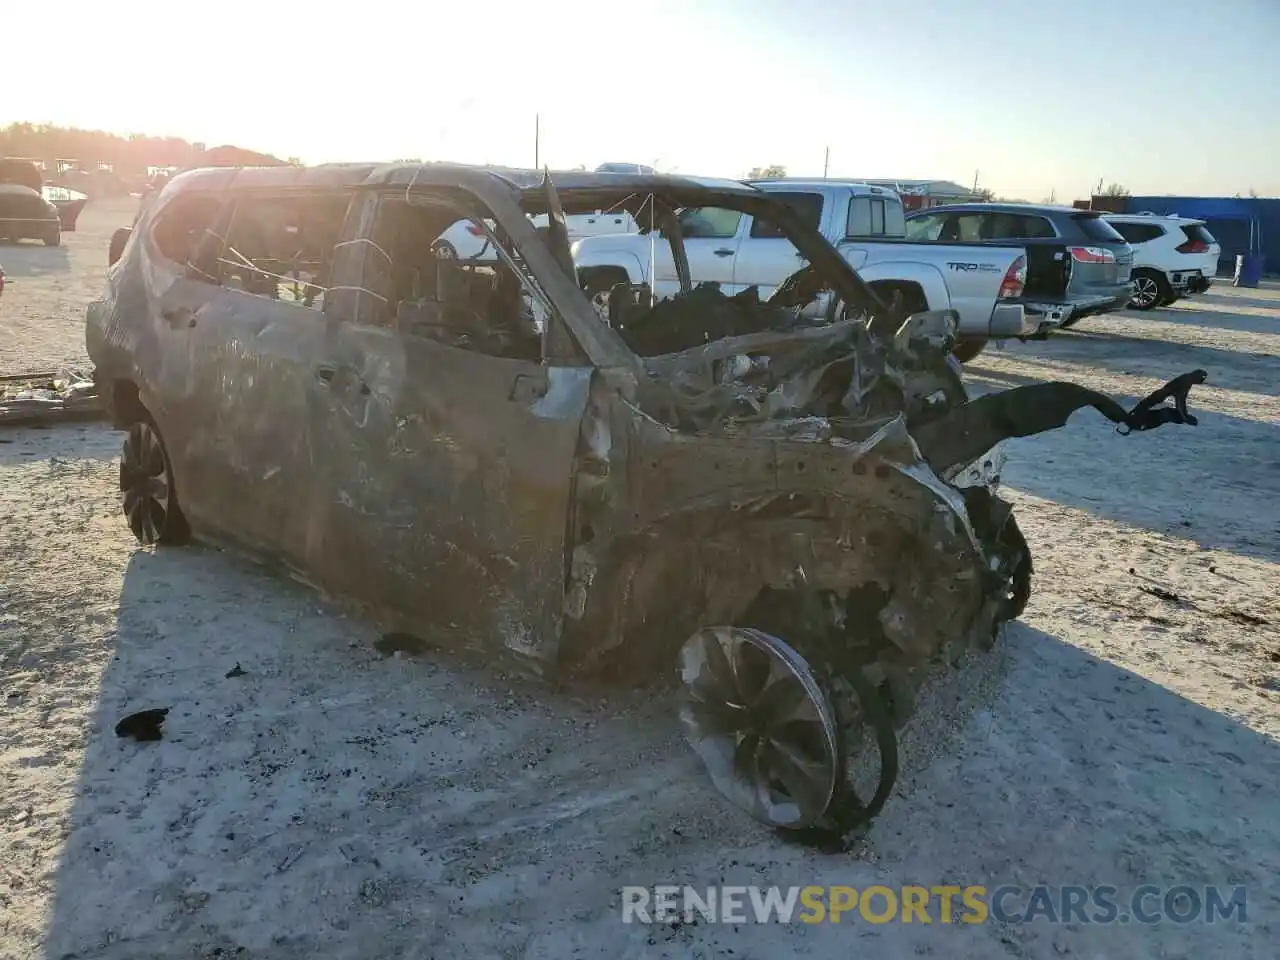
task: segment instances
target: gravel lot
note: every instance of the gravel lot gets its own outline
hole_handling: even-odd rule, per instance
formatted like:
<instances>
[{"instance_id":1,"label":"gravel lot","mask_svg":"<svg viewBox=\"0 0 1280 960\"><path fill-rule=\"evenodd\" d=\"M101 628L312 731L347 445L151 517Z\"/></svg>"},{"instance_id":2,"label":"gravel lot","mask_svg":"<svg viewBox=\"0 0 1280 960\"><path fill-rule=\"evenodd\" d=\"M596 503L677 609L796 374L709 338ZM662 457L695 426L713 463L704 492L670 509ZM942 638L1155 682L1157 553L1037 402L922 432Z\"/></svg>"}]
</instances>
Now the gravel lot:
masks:
<instances>
[{"instance_id":1,"label":"gravel lot","mask_svg":"<svg viewBox=\"0 0 1280 960\"><path fill-rule=\"evenodd\" d=\"M1201 424L1121 438L1091 410L1057 433L1014 443L1006 478L1037 562L1032 603L950 712L927 713L897 793L856 854L833 856L785 845L723 804L679 739L669 693L548 692L433 654L410 658L379 653L374 628L328 608L306 589L211 548L138 550L113 496L119 437L100 424L0 431L0 825L0 958L624 958L935 957L1274 958L1280 938L1280 598L1280 289L1223 290L1172 309L1089 320L1052 340L985 353L972 366L974 381L989 389L1054 378L1075 379L1131 402L1176 373L1203 366L1211 380L1191 396ZM755 884L1067 884L1247 886L1247 923L945 923L740 926L621 924L620 886L720 882ZM131 220L132 204L90 204L64 248L0 246L12 284L0 300L0 374L87 366L82 339L84 306L101 285L110 230ZM150 706L171 706L163 743L118 740L111 730L121 715ZM1141 587L1172 590L1180 599L1162 600Z\"/></svg>"}]
</instances>

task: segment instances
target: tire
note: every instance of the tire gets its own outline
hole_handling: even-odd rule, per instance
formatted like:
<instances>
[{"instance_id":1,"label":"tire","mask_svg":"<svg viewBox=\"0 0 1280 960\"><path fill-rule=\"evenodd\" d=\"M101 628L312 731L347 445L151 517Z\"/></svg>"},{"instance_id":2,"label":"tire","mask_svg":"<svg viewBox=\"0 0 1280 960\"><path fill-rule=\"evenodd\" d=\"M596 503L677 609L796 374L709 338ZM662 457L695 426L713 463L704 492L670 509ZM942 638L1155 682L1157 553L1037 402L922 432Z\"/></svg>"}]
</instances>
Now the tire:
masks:
<instances>
[{"instance_id":1,"label":"tire","mask_svg":"<svg viewBox=\"0 0 1280 960\"><path fill-rule=\"evenodd\" d=\"M141 545L180 545L190 540L190 529L178 503L170 459L159 432L154 423L149 419L135 421L129 426L122 449L120 463L120 485L122 509L130 528Z\"/></svg>"},{"instance_id":2,"label":"tire","mask_svg":"<svg viewBox=\"0 0 1280 960\"><path fill-rule=\"evenodd\" d=\"M1148 311L1160 305L1161 301L1171 295L1172 291L1165 275L1159 271L1143 268L1133 272L1134 294L1128 304L1131 308L1142 311Z\"/></svg>"},{"instance_id":3,"label":"tire","mask_svg":"<svg viewBox=\"0 0 1280 960\"><path fill-rule=\"evenodd\" d=\"M132 231L131 228L122 227L117 229L112 235L109 246L109 266L114 266L120 259L126 246Z\"/></svg>"},{"instance_id":4,"label":"tire","mask_svg":"<svg viewBox=\"0 0 1280 960\"><path fill-rule=\"evenodd\" d=\"M440 239L431 245L431 253L435 258L443 260L455 260L459 259L457 250L451 242L443 239Z\"/></svg>"},{"instance_id":5,"label":"tire","mask_svg":"<svg viewBox=\"0 0 1280 960\"><path fill-rule=\"evenodd\" d=\"M56 247L61 245L61 230L60 226L47 233L43 239L44 245L51 247Z\"/></svg>"},{"instance_id":6,"label":"tire","mask_svg":"<svg viewBox=\"0 0 1280 960\"><path fill-rule=\"evenodd\" d=\"M962 364L972 361L984 350L987 344L986 340L964 339L956 342L952 350L952 355Z\"/></svg>"},{"instance_id":7,"label":"tire","mask_svg":"<svg viewBox=\"0 0 1280 960\"><path fill-rule=\"evenodd\" d=\"M608 269L589 272L582 282L582 289L599 317L607 325L611 323L610 299L612 291L617 284L628 282L625 273Z\"/></svg>"}]
</instances>

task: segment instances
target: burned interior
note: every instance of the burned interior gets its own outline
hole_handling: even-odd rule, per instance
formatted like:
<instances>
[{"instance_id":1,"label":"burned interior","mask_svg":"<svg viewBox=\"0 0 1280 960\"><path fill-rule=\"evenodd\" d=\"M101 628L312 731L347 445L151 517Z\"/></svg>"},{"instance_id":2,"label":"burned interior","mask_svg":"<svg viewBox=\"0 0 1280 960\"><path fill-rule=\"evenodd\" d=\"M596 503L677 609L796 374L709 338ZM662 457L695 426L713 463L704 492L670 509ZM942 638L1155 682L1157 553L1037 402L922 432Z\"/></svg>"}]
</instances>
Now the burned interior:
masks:
<instances>
[{"instance_id":1,"label":"burned interior","mask_svg":"<svg viewBox=\"0 0 1280 960\"><path fill-rule=\"evenodd\" d=\"M1030 596L1031 558L1008 504L997 497L1000 440L1051 429L1088 404L1127 430L1190 422L1185 393L1204 373L1187 374L1131 411L1074 384L1044 384L970 401L950 355L956 322L949 310L908 316L880 300L826 241L796 213L749 185L641 175L543 174L438 165L186 174L171 183L114 270L107 298L90 309L89 347L136 452L121 484L139 538L163 541L175 515L195 530L272 554L330 592L356 600L393 628L499 654L537 673L638 681L680 669L684 729L722 792L756 817L780 830L842 833L876 813L894 783L896 740L922 679L969 648L987 648ZM689 209L747 211L789 239L801 254L795 274L767 298L750 289L731 296L691 275L681 244ZM565 212L625 208L656 243L670 243L680 287L669 296L623 283L610 290L603 314L582 293L571 255ZM442 240L460 224L484 242L474 257L441 257ZM868 751L878 751L879 782L859 795L845 774ZM153 436L164 457L136 455ZM166 503L149 505L161 478Z\"/></svg>"}]
</instances>

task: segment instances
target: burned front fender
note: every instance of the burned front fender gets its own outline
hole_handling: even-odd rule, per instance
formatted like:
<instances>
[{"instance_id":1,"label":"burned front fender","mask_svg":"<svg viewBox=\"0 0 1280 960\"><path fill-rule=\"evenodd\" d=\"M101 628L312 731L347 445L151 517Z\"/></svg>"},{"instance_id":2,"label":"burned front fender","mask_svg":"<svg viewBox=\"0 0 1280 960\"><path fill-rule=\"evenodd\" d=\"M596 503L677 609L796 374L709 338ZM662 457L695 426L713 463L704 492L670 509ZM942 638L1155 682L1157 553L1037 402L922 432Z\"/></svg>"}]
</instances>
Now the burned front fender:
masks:
<instances>
[{"instance_id":1,"label":"burned front fender","mask_svg":"<svg viewBox=\"0 0 1280 960\"><path fill-rule=\"evenodd\" d=\"M564 650L569 667L638 676L665 668L679 643L704 625L740 622L763 592L807 591L843 600L849 592L874 584L886 600L870 614L876 622L862 638L864 663L909 672L947 643L989 641L997 618L991 598L1007 596L1011 587L995 571L995 536L971 520L969 500L987 492L962 492L944 481L924 460L901 415L856 439L834 435L817 420L795 421L786 435L694 436L671 429L619 398L597 395L587 417L577 485Z\"/></svg>"}]
</instances>

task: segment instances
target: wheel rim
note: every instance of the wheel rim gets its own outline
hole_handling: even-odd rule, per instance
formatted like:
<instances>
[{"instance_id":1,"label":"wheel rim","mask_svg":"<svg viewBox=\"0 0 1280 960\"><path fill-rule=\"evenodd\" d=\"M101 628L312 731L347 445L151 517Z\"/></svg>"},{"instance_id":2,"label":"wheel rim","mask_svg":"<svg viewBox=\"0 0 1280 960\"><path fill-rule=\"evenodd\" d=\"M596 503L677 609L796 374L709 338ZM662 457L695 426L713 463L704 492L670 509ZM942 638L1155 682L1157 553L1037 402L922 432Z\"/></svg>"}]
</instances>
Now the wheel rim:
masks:
<instances>
[{"instance_id":1,"label":"wheel rim","mask_svg":"<svg viewBox=\"0 0 1280 960\"><path fill-rule=\"evenodd\" d=\"M1145 307L1154 303L1158 295L1158 287L1155 281L1148 277L1139 277L1134 280L1135 290L1133 301L1135 305Z\"/></svg>"},{"instance_id":2,"label":"wheel rim","mask_svg":"<svg viewBox=\"0 0 1280 960\"><path fill-rule=\"evenodd\" d=\"M148 423L134 423L126 436L120 462L120 486L123 510L133 533L143 544L154 544L164 535L169 516L172 485L166 459L159 435Z\"/></svg>"},{"instance_id":3,"label":"wheel rim","mask_svg":"<svg viewBox=\"0 0 1280 960\"><path fill-rule=\"evenodd\" d=\"M717 789L756 819L775 828L797 829L813 825L826 812L835 791L840 765L834 710L802 657L780 639L757 630L715 626L694 634L681 648L680 661L684 693L680 714L687 742L702 759Z\"/></svg>"},{"instance_id":4,"label":"wheel rim","mask_svg":"<svg viewBox=\"0 0 1280 960\"><path fill-rule=\"evenodd\" d=\"M436 258L444 260L449 260L456 259L456 252L449 244L438 244L434 251Z\"/></svg>"}]
</instances>

